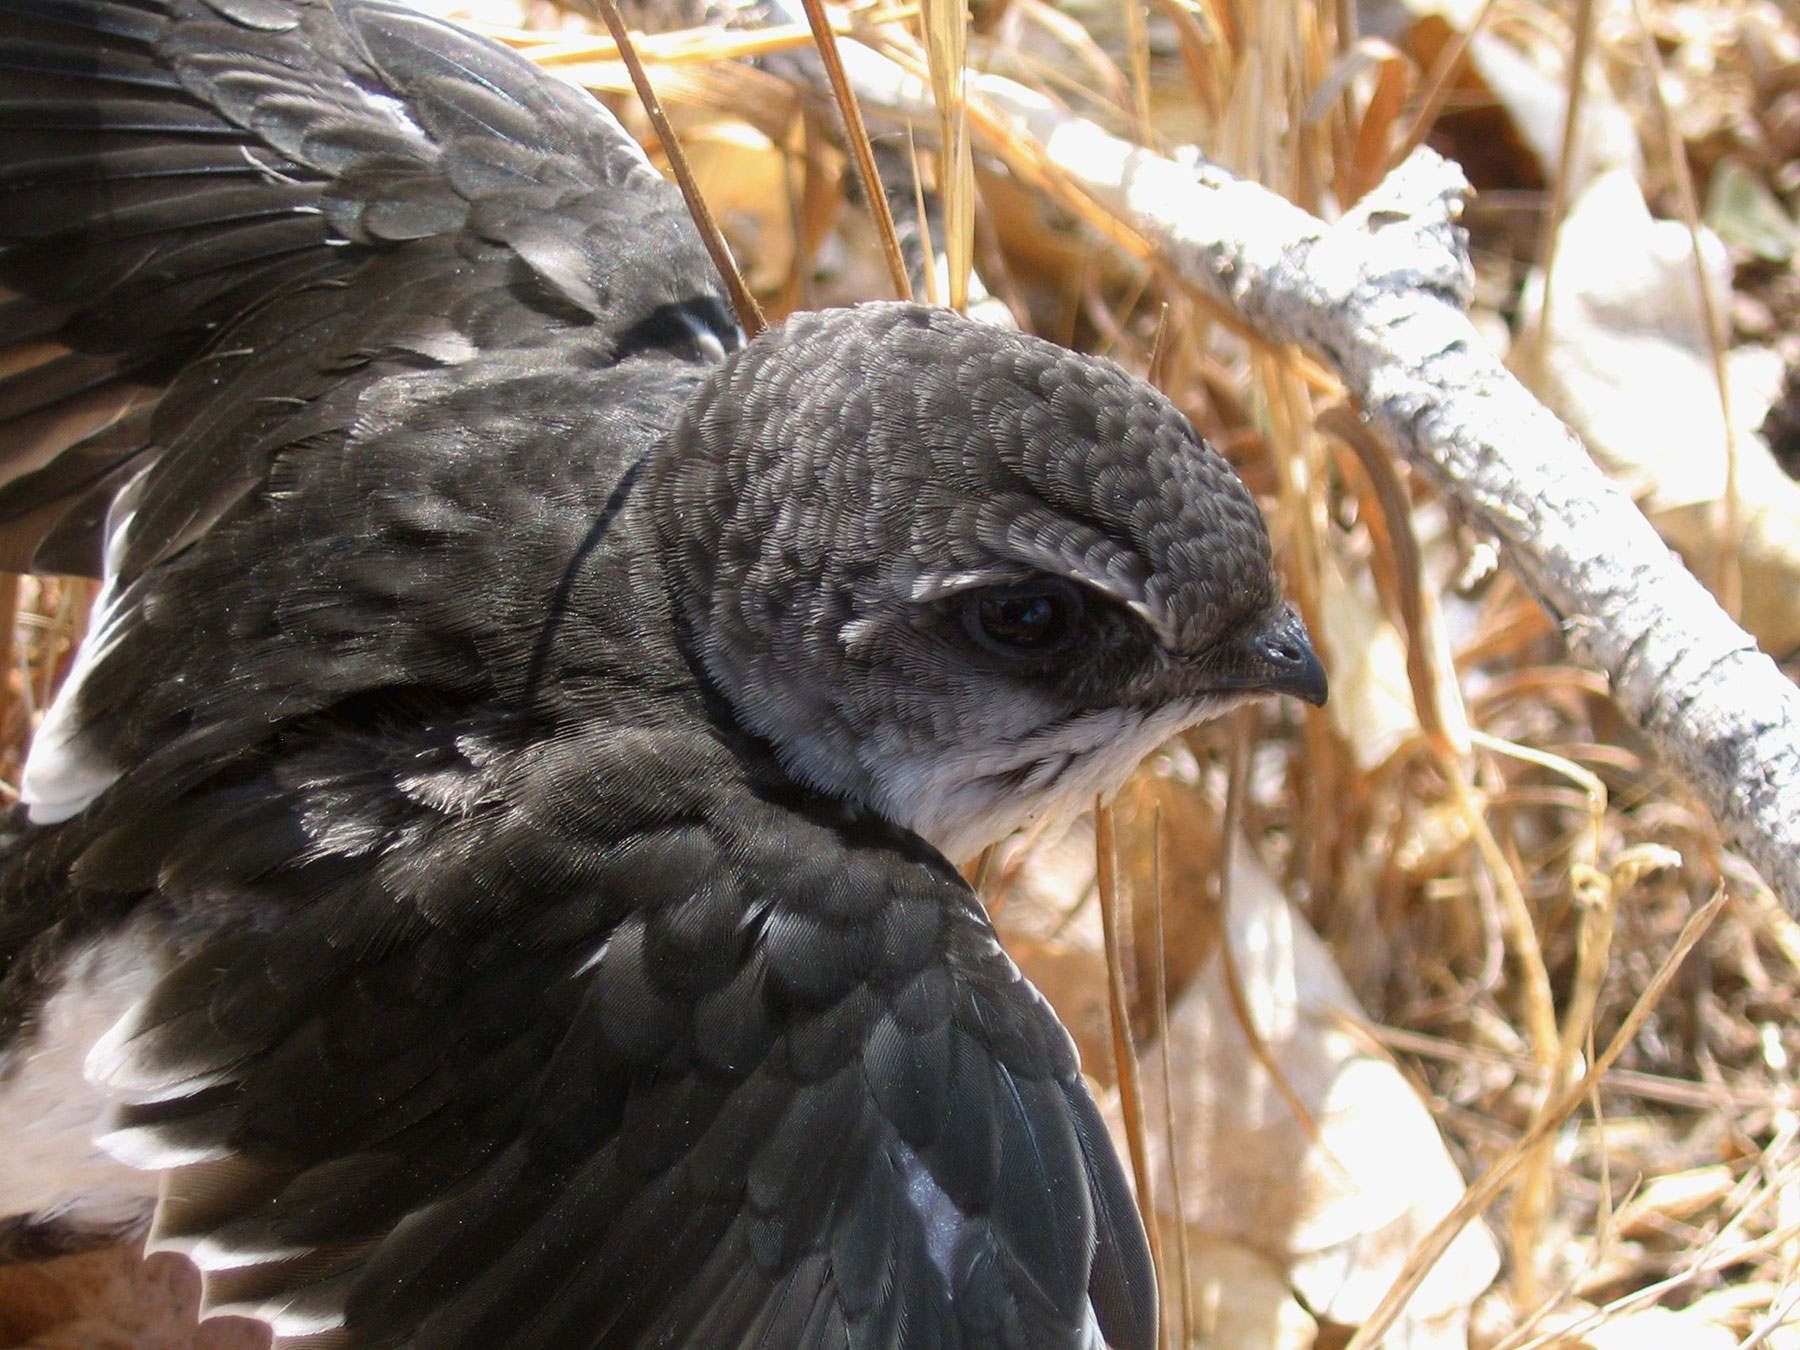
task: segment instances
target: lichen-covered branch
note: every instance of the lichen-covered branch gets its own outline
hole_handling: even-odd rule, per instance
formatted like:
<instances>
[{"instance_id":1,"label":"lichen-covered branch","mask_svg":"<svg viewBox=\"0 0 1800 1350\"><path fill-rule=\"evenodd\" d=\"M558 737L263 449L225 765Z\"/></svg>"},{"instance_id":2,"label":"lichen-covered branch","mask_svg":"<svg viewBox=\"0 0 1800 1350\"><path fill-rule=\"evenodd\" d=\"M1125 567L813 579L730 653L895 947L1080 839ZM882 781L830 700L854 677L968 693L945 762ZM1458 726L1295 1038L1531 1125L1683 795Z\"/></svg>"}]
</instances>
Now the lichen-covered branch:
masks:
<instances>
[{"instance_id":1,"label":"lichen-covered branch","mask_svg":"<svg viewBox=\"0 0 1800 1350\"><path fill-rule=\"evenodd\" d=\"M1617 702L1709 809L1791 912L1800 913L1800 693L1668 549L1627 495L1594 465L1575 436L1509 373L1466 318L1471 277L1457 214L1468 187L1459 170L1426 149L1417 151L1339 222L1330 226L1276 195L1204 161L1182 163L1123 141L1015 83L987 76L970 82L973 94L1043 150L1048 163L1116 210L1191 282L1271 342L1300 344L1329 360L1386 443L1420 469L1476 526L1496 535L1526 586L1560 621L1573 652L1609 676ZM852 80L867 103L911 117L929 109L921 82L872 52L853 49Z\"/></svg>"}]
</instances>

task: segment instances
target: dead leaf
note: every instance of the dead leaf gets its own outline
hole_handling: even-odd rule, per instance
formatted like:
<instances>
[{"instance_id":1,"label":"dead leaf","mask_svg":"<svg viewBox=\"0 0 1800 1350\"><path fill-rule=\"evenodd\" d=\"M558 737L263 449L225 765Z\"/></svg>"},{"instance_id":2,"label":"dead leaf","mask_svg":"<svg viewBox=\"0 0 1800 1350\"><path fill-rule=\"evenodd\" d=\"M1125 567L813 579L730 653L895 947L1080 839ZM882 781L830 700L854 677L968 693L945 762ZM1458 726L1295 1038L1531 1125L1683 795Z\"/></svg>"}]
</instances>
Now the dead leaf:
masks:
<instances>
[{"instance_id":1,"label":"dead leaf","mask_svg":"<svg viewBox=\"0 0 1800 1350\"><path fill-rule=\"evenodd\" d=\"M1177 1140L1173 1153L1182 1173L1186 1222L1208 1235L1245 1245L1281 1261L1286 1279L1315 1315L1352 1326L1365 1318L1399 1272L1412 1246L1459 1198L1464 1187L1428 1111L1398 1071L1356 1029L1364 1017L1319 939L1303 923L1251 851L1238 845L1225 930L1252 1032L1248 1034L1234 1004L1223 961L1216 960L1195 980L1172 1014L1171 1035ZM1480 1224L1464 1230L1383 1344L1422 1347L1466 1346L1468 1309L1498 1271L1498 1252ZM1152 1175L1165 1183L1157 1202L1166 1204L1169 1148L1160 1132L1152 1134ZM1146 1119L1162 1121L1164 1106L1159 1076L1146 1064Z\"/></svg>"},{"instance_id":2,"label":"dead leaf","mask_svg":"<svg viewBox=\"0 0 1800 1350\"><path fill-rule=\"evenodd\" d=\"M1793 257L1800 230L1763 179L1735 159L1726 159L1717 166L1709 183L1704 217L1706 223L1727 243L1763 261L1783 265Z\"/></svg>"},{"instance_id":3,"label":"dead leaf","mask_svg":"<svg viewBox=\"0 0 1800 1350\"><path fill-rule=\"evenodd\" d=\"M1714 1165L1650 1178L1617 1213L1614 1220L1615 1231L1623 1237L1647 1236L1666 1230L1670 1224L1685 1222L1709 1207L1728 1199L1736 1182L1731 1169L1723 1165Z\"/></svg>"},{"instance_id":4,"label":"dead leaf","mask_svg":"<svg viewBox=\"0 0 1800 1350\"><path fill-rule=\"evenodd\" d=\"M1279 1267L1246 1246L1193 1231L1186 1234L1190 1283L1195 1316L1186 1344L1233 1350L1312 1350L1318 1343L1318 1324L1294 1296ZM1174 1333L1181 1327L1180 1290L1172 1274L1164 1287L1164 1319ZM1180 1243L1172 1220L1163 1221L1164 1261L1173 1260Z\"/></svg>"},{"instance_id":5,"label":"dead leaf","mask_svg":"<svg viewBox=\"0 0 1800 1350\"><path fill-rule=\"evenodd\" d=\"M1723 506L1727 463L1725 421L1696 289L1691 235L1684 224L1653 219L1631 174L1618 172L1604 176L1580 198L1565 223L1553 277L1548 331L1538 336L1542 279L1527 291L1513 364L1523 378L1581 435L1594 457L1637 496L1657 527L1702 578L1712 578L1722 549L1734 552L1743 579L1741 620L1767 650L1781 655L1800 646L1800 486L1781 471L1756 430L1779 387L1781 362L1765 348L1743 348L1731 354L1728 370L1737 453L1738 528L1730 529ZM1729 260L1715 235L1702 231L1703 259L1715 297L1729 293Z\"/></svg>"},{"instance_id":6,"label":"dead leaf","mask_svg":"<svg viewBox=\"0 0 1800 1350\"><path fill-rule=\"evenodd\" d=\"M1360 769L1372 770L1421 737L1421 728L1407 667L1405 638L1373 595L1368 574L1352 582L1330 559L1321 563L1321 637L1331 659L1332 697L1326 707L1336 733L1350 746ZM1428 588L1422 598L1425 631L1435 647L1434 667L1438 674L1437 703L1452 743L1462 749L1468 745L1467 720L1443 623L1439 622L1436 602Z\"/></svg>"},{"instance_id":7,"label":"dead leaf","mask_svg":"<svg viewBox=\"0 0 1800 1350\"><path fill-rule=\"evenodd\" d=\"M1568 106L1566 62L1568 51L1559 31L1512 24L1503 37L1491 30L1478 32L1468 44L1464 65L1456 78L1451 102L1434 127L1434 136L1467 169L1476 188L1541 188L1556 176ZM1582 123L1569 182L1576 190L1614 167L1637 171L1643 166L1638 133L1629 115L1598 76L1590 75L1583 98ZM1423 69L1432 69L1460 33L1466 33L1484 7L1480 0L1407 0L1403 7L1410 17L1402 42Z\"/></svg>"},{"instance_id":8,"label":"dead leaf","mask_svg":"<svg viewBox=\"0 0 1800 1350\"><path fill-rule=\"evenodd\" d=\"M1659 1350L1730 1350L1738 1344L1738 1339L1730 1330L1682 1311L1652 1308L1638 1312L1614 1317L1574 1338L1553 1343L1556 1350L1645 1350L1649 1346Z\"/></svg>"}]
</instances>

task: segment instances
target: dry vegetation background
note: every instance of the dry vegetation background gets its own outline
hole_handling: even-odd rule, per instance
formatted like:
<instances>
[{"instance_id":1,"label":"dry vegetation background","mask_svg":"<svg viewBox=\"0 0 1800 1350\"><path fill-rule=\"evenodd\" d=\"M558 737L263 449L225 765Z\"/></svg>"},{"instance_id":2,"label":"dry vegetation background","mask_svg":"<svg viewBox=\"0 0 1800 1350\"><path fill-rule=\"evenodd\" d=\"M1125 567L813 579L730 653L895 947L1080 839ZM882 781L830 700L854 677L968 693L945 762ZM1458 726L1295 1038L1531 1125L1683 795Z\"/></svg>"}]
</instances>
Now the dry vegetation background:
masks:
<instances>
[{"instance_id":1,"label":"dry vegetation background","mask_svg":"<svg viewBox=\"0 0 1800 1350\"><path fill-rule=\"evenodd\" d=\"M1114 1105L1158 1218L1171 1342L1221 1346L1800 1347L1799 928L1727 849L1705 811L1661 767L1491 549L1402 465L1358 442L1334 379L1311 358L1251 341L1019 145L977 134L972 195L951 184L929 118L908 130L871 114L871 132L903 236L924 216L934 256L970 204L975 272L1014 323L1149 374L1233 461L1264 503L1284 573L1332 673L1331 706L1268 705L1191 734L1149 763L1108 814L1007 846L981 862L980 881L1012 952L1058 1006L1104 1088L1137 1065ZM1038 88L1099 125L1163 151L1187 144L1329 219L1422 140L1462 164L1478 192L1467 211L1481 324L1790 675L1800 668L1800 490L1779 466L1800 464L1800 390L1783 385L1800 311L1800 33L1793 10L1760 0L1332 5L1226 0L986 0L973 11L966 61ZM751 36L703 5L645 2L626 12L699 181L768 316L895 293L828 101L797 70L803 30ZM254 1344L224 1324L195 1335L155 1315L119 1260L89 1258L8 1274L0 1289L0 1341L69 1347ZM0 587L9 641L0 779L14 792L21 749L67 664L90 598L86 584L24 579ZM596 90L660 153L602 27L536 0L484 2L454 12ZM1505 1175L1404 1312L1380 1306L1470 1178ZM880 1L839 12L844 30L927 67L917 6ZM1518 1142L1622 1027L1630 1041L1613 1069L1531 1149ZM1449 754L1421 732L1420 702L1448 728ZM147 1283L180 1297L185 1276L169 1264Z\"/></svg>"}]
</instances>

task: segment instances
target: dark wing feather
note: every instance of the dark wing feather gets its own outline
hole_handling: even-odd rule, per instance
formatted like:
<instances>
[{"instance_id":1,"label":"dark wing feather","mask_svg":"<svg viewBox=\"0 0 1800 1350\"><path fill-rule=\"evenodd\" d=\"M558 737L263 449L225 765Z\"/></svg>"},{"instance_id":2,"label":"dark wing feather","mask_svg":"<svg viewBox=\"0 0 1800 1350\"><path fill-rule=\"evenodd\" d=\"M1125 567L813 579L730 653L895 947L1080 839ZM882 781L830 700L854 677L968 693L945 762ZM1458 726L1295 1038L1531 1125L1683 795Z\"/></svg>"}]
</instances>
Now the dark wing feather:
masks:
<instances>
[{"instance_id":1,"label":"dark wing feather","mask_svg":"<svg viewBox=\"0 0 1800 1350\"><path fill-rule=\"evenodd\" d=\"M25 832L0 878L0 1025L16 1025L72 946L129 915L186 956L95 1054L124 1105L116 1147L169 1173L156 1232L205 1266L212 1303L258 1309L298 1346L1077 1347L1093 1343L1089 1301L1120 1350L1151 1341L1148 1259L1064 1033L999 950L967 887L923 845L800 792L707 705L673 640L661 584L619 520L632 472L736 333L680 203L594 105L499 50L378 0L0 0L0 276L5 368L39 372L6 388L4 507L52 530L59 557L107 544L98 631L39 739L97 794L62 824Z\"/></svg>"},{"instance_id":2,"label":"dark wing feather","mask_svg":"<svg viewBox=\"0 0 1800 1350\"><path fill-rule=\"evenodd\" d=\"M1088 1292L1114 1346L1142 1346L1149 1274L1141 1236L1108 1211L1128 1200L1064 1032L999 950L967 887L921 847L803 798L774 802L748 791L729 751L695 730L591 726L544 744L512 744L505 729L464 725L418 733L409 757L436 761L442 810L425 810L388 772L323 730L313 770L244 793L229 831L171 843L186 884L282 905L284 917L204 944L96 1054L112 1085L128 1102L114 1147L171 1172L154 1240L188 1252L206 1269L208 1303L268 1317L284 1337L334 1333L341 1346L574 1347L1093 1346ZM605 787L650 765L656 793L621 812ZM300 833L315 841L271 873L261 839ZM382 826L330 842L330 823L346 816ZM409 891L395 872L429 874L438 885ZM720 1042L710 1032L725 1021L749 1030Z\"/></svg>"},{"instance_id":3,"label":"dark wing feather","mask_svg":"<svg viewBox=\"0 0 1800 1350\"><path fill-rule=\"evenodd\" d=\"M193 764L247 752L276 719L304 716L360 692L409 684L464 698L493 692L489 671L530 665L525 616L546 611L568 558L630 464L667 428L695 373L740 340L678 195L598 104L508 52L385 0L0 0L0 284L16 326L0 332L0 560L103 573L97 632L39 737L25 776L32 821L51 824L81 810L128 766ZM188 642L192 626L232 639L229 646ZM551 482L533 456L567 466ZM538 498L561 492L562 516Z\"/></svg>"},{"instance_id":4,"label":"dark wing feather","mask_svg":"<svg viewBox=\"0 0 1800 1350\"><path fill-rule=\"evenodd\" d=\"M0 0L0 288L0 462L0 519L30 518L0 545L19 558L56 518L42 509L99 485L102 504L123 484L108 472L130 455L187 455L186 426L158 418L121 436L115 422L207 350L283 345L307 321L284 303L322 284L336 288L335 306L368 322L400 273L437 300L397 342L407 355L447 362L510 346L569 343L601 362L644 347L715 356L739 341L718 284L678 199L599 106L506 51L394 3L317 0ZM266 465L241 464L212 492L206 472L156 481L147 492L183 501L161 518L215 519ZM274 384L344 377L383 352L384 333L357 333L335 369L320 370L314 340L290 345L285 361L261 361ZM139 562L192 542L184 528L148 544L150 519L139 522ZM75 525L88 535L87 566L99 573L95 527L105 513L90 507ZM80 551L65 537L58 562ZM212 397L242 400L234 387Z\"/></svg>"}]
</instances>

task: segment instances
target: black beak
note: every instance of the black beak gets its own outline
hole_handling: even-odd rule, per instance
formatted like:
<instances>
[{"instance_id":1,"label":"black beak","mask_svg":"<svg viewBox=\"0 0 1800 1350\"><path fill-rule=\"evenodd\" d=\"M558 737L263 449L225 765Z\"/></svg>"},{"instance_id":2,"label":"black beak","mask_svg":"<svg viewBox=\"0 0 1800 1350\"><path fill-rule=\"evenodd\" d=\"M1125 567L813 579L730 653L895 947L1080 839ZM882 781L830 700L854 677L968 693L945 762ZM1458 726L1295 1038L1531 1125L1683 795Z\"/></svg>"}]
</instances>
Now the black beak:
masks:
<instances>
[{"instance_id":1,"label":"black beak","mask_svg":"<svg viewBox=\"0 0 1800 1350\"><path fill-rule=\"evenodd\" d=\"M1327 674L1315 652L1304 624L1291 608L1284 608L1274 620L1254 631L1248 638L1245 684L1260 690L1291 695L1315 706L1323 706L1328 696Z\"/></svg>"}]
</instances>

